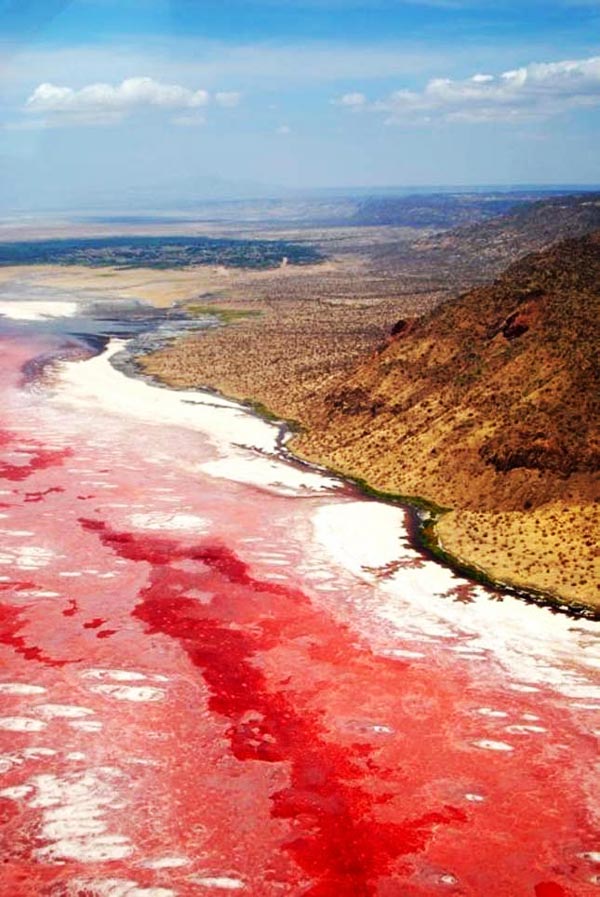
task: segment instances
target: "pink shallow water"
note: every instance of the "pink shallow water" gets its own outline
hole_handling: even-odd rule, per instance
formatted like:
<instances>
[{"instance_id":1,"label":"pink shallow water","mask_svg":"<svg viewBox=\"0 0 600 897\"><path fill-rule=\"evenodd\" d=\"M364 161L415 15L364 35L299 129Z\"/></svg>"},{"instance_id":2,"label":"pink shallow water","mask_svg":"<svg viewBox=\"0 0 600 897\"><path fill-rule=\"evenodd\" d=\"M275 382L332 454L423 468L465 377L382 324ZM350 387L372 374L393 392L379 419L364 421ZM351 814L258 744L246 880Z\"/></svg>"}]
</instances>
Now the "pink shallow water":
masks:
<instances>
[{"instance_id":1,"label":"pink shallow water","mask_svg":"<svg viewBox=\"0 0 600 897\"><path fill-rule=\"evenodd\" d=\"M342 569L316 545L312 530L315 511L332 500L331 494L284 495L198 472L198 462L214 459L215 449L199 432L143 424L94 408L89 415L22 388L21 365L49 347L33 338L5 340L0 356L2 403L0 526L0 816L2 851L0 894L12 897L185 897L237 893L260 897L307 895L316 897L427 897L446 894L470 897L585 897L600 894L595 737L587 719L556 684L516 691L513 675L491 655L469 659L456 653L458 639L409 641L382 631L397 652L379 650L359 613L377 600L376 587Z\"/></svg>"}]
</instances>

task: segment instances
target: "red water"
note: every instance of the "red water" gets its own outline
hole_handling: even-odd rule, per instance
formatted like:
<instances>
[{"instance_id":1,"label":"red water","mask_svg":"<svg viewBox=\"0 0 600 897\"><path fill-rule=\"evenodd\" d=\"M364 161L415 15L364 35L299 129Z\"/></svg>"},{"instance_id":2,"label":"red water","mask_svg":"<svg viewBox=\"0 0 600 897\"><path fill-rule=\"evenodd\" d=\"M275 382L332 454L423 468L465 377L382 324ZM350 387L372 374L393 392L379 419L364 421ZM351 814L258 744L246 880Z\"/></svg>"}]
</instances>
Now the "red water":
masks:
<instances>
[{"instance_id":1,"label":"red water","mask_svg":"<svg viewBox=\"0 0 600 897\"><path fill-rule=\"evenodd\" d=\"M321 591L298 571L327 564L311 540L311 516L324 497L288 497L199 474L190 465L213 451L199 434L148 427L95 410L91 416L54 409L51 400L21 391L19 369L43 344L7 341L0 356L3 397L0 604L0 815L2 839L0 894L15 897L165 897L238 893L256 897L428 897L447 894L482 897L590 897L600 893L595 738L558 687L511 691L510 673L494 661L470 660L424 638L415 659L396 659L377 652L354 620L349 594L372 588L331 564L328 589ZM206 526L148 529L142 516L153 511L202 517Z\"/></svg>"}]
</instances>

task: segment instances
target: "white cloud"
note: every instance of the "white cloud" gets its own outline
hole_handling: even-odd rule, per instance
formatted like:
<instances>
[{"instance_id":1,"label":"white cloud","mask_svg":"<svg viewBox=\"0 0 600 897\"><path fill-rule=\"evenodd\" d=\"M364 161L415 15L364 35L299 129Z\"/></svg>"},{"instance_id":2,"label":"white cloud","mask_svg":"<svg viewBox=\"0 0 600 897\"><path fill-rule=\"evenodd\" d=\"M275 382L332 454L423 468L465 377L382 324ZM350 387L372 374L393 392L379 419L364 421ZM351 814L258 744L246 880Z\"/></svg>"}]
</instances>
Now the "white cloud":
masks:
<instances>
[{"instance_id":1,"label":"white cloud","mask_svg":"<svg viewBox=\"0 0 600 897\"><path fill-rule=\"evenodd\" d=\"M282 124L276 129L276 133L280 135L285 136L289 135L293 132L290 126L286 124Z\"/></svg>"},{"instance_id":2,"label":"white cloud","mask_svg":"<svg viewBox=\"0 0 600 897\"><path fill-rule=\"evenodd\" d=\"M123 80L120 84L96 83L88 85L78 90L45 82L36 87L27 100L24 109L28 114L47 117L50 124L71 123L96 124L109 124L117 122L138 109L147 108L193 110L206 106L210 98L208 92L202 89L194 90L175 84L165 84L148 77L135 77Z\"/></svg>"},{"instance_id":3,"label":"white cloud","mask_svg":"<svg viewBox=\"0 0 600 897\"><path fill-rule=\"evenodd\" d=\"M358 92L354 92L350 93L347 93L341 96L338 100L334 101L337 104L349 108L363 108L367 103L367 98L364 93Z\"/></svg>"},{"instance_id":4,"label":"white cloud","mask_svg":"<svg viewBox=\"0 0 600 897\"><path fill-rule=\"evenodd\" d=\"M422 91L400 89L383 99L371 104L370 108L386 113L388 122L420 122L436 120L480 122L495 121L515 121L553 116L574 108L600 106L600 57L545 63L535 63L494 76L489 74L477 74L467 79L459 80L441 78L431 79ZM340 105L355 107L362 105L358 99L362 94L348 94L335 101Z\"/></svg>"},{"instance_id":5,"label":"white cloud","mask_svg":"<svg viewBox=\"0 0 600 897\"><path fill-rule=\"evenodd\" d=\"M148 39L143 48L120 45L64 46L59 48L35 47L16 53L0 43L0 95L21 100L23 85L30 92L33 86L45 80L57 84L69 84L74 71L83 83L91 84L106 80L108 72L113 82L135 77L139 72L148 72L159 81L169 83L199 84L211 91L234 92L239 84L272 88L274 78L278 85L321 84L349 79L356 81L413 75L446 65L453 56L423 46L398 42L360 45L334 44L324 41L277 44L228 44L212 41L178 39L177 41Z\"/></svg>"}]
</instances>

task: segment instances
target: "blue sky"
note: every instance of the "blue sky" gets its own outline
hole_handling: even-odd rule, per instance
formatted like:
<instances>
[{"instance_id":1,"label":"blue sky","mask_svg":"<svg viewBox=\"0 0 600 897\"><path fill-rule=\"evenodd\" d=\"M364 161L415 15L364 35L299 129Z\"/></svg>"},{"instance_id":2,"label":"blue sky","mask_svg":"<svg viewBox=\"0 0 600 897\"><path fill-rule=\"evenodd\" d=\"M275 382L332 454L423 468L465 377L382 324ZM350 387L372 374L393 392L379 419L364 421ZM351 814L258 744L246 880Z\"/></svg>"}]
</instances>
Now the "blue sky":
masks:
<instances>
[{"instance_id":1,"label":"blue sky","mask_svg":"<svg viewBox=\"0 0 600 897\"><path fill-rule=\"evenodd\" d=\"M182 199L222 192L244 194L318 186L457 185L539 183L600 183L600 0L419 0L288 0L0 0L0 186L3 208L88 207L112 205L177 205Z\"/></svg>"}]
</instances>

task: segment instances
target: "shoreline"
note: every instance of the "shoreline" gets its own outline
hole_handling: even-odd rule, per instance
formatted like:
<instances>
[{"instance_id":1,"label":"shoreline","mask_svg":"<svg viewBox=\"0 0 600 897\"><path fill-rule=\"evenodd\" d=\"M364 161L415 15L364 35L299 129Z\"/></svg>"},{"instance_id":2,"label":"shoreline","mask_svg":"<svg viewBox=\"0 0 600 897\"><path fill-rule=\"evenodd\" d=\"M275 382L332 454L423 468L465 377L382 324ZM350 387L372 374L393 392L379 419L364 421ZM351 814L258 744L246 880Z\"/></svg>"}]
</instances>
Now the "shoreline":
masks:
<instances>
[{"instance_id":1,"label":"shoreline","mask_svg":"<svg viewBox=\"0 0 600 897\"><path fill-rule=\"evenodd\" d=\"M469 554L454 554L446 548L437 527L445 514L452 511L418 495L383 491L371 485L367 479L315 460L294 450L294 437L303 431L310 432L309 428L295 420L273 412L264 401L239 397L232 391L222 390L206 384L201 387L193 387L220 398L236 402L264 421L281 423L282 427L278 446L295 464L322 471L359 490L360 494L388 504L400 505L408 511L411 521L411 536L417 548L453 571L498 593L510 594L524 601L553 609L557 612L569 614L575 618L600 619L600 608L593 603L532 585L520 584L507 577L495 577L484 567L469 560ZM146 346L137 346L134 354L127 353L118 367L125 373L153 384L177 391L190 387L170 383L168 378L155 371L150 372L139 362L159 347L154 340ZM207 319L204 326L213 330L229 330L231 303L227 302L227 307L204 305L201 310ZM177 335L171 331L163 342L176 341ZM185 301L173 303L185 315ZM198 329L203 329L197 319Z\"/></svg>"},{"instance_id":2,"label":"shoreline","mask_svg":"<svg viewBox=\"0 0 600 897\"><path fill-rule=\"evenodd\" d=\"M326 466L314 465L354 486L363 495L386 504L400 506L407 510L410 523L409 532L415 547L431 559L443 564L453 572L489 589L495 593L512 596L531 604L547 608L557 613L562 613L577 619L600 621L600 608L575 600L569 600L549 591L518 585L509 581L495 579L484 569L446 550L436 530L436 525L449 510L419 496L408 496L381 491L371 486L366 479L350 475ZM310 461L288 449L290 457L296 460Z\"/></svg>"},{"instance_id":3,"label":"shoreline","mask_svg":"<svg viewBox=\"0 0 600 897\"><path fill-rule=\"evenodd\" d=\"M529 512L511 498L515 476L518 487L527 481L519 472L512 477L489 477L471 493L460 464L449 467L446 480L428 454L419 456L410 446L395 453L391 442L370 470L376 440L369 442L368 407L358 423L343 430L349 441L336 441L336 423L327 424L329 409L323 396L343 384L345 367L335 333L328 335L335 362L329 363L324 345L322 364L316 360L312 341L304 348L311 333L323 344L322 329L317 332L314 324L302 331L288 330L288 316L278 319L271 317L260 323L241 321L233 327L218 327L203 339L183 339L142 361L143 369L168 386L214 388L254 409L270 421L274 416L286 421L298 434L291 447L294 452L365 487L367 492L383 499L399 497L409 504L432 506L444 505L448 512L420 542L470 577L548 606L569 608L577 615L599 616L597 562L592 545L598 524L598 511L576 476L571 487L552 483L542 485L539 498ZM225 308L239 307L228 299ZM215 312L222 303L215 300ZM461 499L461 487L468 500ZM365 440L359 438L364 428Z\"/></svg>"},{"instance_id":4,"label":"shoreline","mask_svg":"<svg viewBox=\"0 0 600 897\"><path fill-rule=\"evenodd\" d=\"M446 508L420 496L410 496L379 490L369 484L368 480L319 463L294 451L290 444L298 432L307 429L304 425L276 414L260 401L251 399L242 400L206 384L193 389L223 400L235 402L262 421L281 424L277 445L282 457L301 467L322 472L357 490L363 496L388 505L399 506L407 511L410 537L414 548L458 575L465 577L475 584L484 586L496 594L509 595L527 603L532 604L578 619L600 621L600 608L575 600L570 600L550 591L522 586L507 580L494 579L486 570L446 550L436 530L437 523L452 509ZM120 369L129 376L138 377L150 384L176 391L185 391L185 387L173 386L156 374L149 374L137 360L148 353L142 352L130 356ZM214 314L219 327L230 326Z\"/></svg>"}]
</instances>

